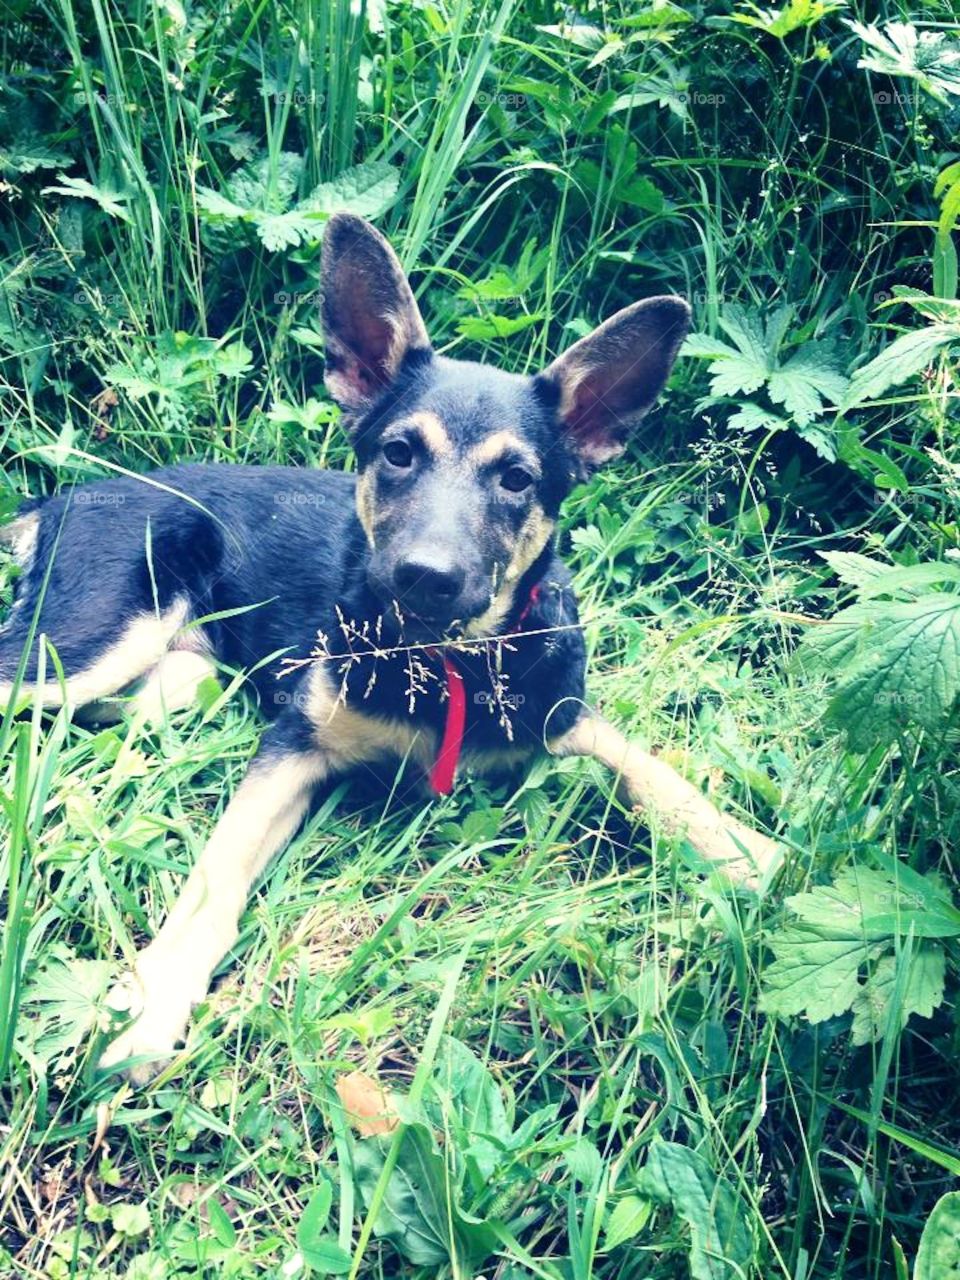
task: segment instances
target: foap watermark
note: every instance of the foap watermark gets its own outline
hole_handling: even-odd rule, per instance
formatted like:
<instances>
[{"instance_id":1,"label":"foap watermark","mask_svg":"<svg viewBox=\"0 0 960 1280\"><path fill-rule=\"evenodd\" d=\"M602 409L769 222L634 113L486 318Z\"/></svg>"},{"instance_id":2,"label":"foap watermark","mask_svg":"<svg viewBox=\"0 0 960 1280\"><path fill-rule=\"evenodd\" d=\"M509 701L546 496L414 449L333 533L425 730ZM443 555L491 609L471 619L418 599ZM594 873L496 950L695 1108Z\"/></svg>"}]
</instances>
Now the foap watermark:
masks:
<instances>
[{"instance_id":1,"label":"foap watermark","mask_svg":"<svg viewBox=\"0 0 960 1280\"><path fill-rule=\"evenodd\" d=\"M513 111L518 111L526 108L528 100L526 95L520 92L493 92L480 90L475 96L475 103L479 106L490 106L495 105L504 110Z\"/></svg>"},{"instance_id":2,"label":"foap watermark","mask_svg":"<svg viewBox=\"0 0 960 1280\"><path fill-rule=\"evenodd\" d=\"M313 90L304 91L298 90L281 90L265 91L263 97L269 99L278 106L293 106L301 108L310 107L322 107L324 100L324 96Z\"/></svg>"},{"instance_id":3,"label":"foap watermark","mask_svg":"<svg viewBox=\"0 0 960 1280\"><path fill-rule=\"evenodd\" d=\"M723 106L728 99L724 93L707 93L697 90L687 90L677 94L677 99L680 104L686 106Z\"/></svg>"},{"instance_id":4,"label":"foap watermark","mask_svg":"<svg viewBox=\"0 0 960 1280\"><path fill-rule=\"evenodd\" d=\"M911 106L915 100L911 94L890 90L883 90L873 93L872 98L873 102L879 106L887 106L891 105L902 106Z\"/></svg>"},{"instance_id":5,"label":"foap watermark","mask_svg":"<svg viewBox=\"0 0 960 1280\"><path fill-rule=\"evenodd\" d=\"M276 505L287 507L322 507L326 501L325 496L320 492L301 490L280 490L274 496L274 501Z\"/></svg>"},{"instance_id":6,"label":"foap watermark","mask_svg":"<svg viewBox=\"0 0 960 1280\"><path fill-rule=\"evenodd\" d=\"M324 295L322 289L316 287L315 289L299 291L293 290L279 290L273 296L274 304L282 306L294 306L299 305L320 306Z\"/></svg>"},{"instance_id":7,"label":"foap watermark","mask_svg":"<svg viewBox=\"0 0 960 1280\"><path fill-rule=\"evenodd\" d=\"M119 507L126 504L126 496L115 492L77 489L72 496L72 502L79 506Z\"/></svg>"},{"instance_id":8,"label":"foap watermark","mask_svg":"<svg viewBox=\"0 0 960 1280\"><path fill-rule=\"evenodd\" d=\"M508 708L512 710L518 710L526 700L524 695L507 692L497 693L480 690L473 695L474 705L487 706L492 710L496 708Z\"/></svg>"},{"instance_id":9,"label":"foap watermark","mask_svg":"<svg viewBox=\"0 0 960 1280\"><path fill-rule=\"evenodd\" d=\"M915 710L921 707L924 701L924 695L920 691L886 690L880 689L873 697L873 702L875 706L900 708L910 710Z\"/></svg>"},{"instance_id":10,"label":"foap watermark","mask_svg":"<svg viewBox=\"0 0 960 1280\"><path fill-rule=\"evenodd\" d=\"M309 703L309 697L307 693L291 689L276 691L273 696L273 701L276 706L287 707L295 707L300 710L306 710Z\"/></svg>"}]
</instances>

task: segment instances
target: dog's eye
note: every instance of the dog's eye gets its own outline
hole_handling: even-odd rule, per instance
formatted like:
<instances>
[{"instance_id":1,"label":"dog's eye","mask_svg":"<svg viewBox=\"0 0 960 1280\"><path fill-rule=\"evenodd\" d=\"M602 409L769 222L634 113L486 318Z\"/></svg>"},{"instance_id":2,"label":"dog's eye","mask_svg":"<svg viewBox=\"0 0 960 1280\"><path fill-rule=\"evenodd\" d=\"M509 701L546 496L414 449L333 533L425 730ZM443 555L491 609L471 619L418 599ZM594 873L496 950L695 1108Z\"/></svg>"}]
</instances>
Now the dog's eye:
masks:
<instances>
[{"instance_id":1,"label":"dog's eye","mask_svg":"<svg viewBox=\"0 0 960 1280\"><path fill-rule=\"evenodd\" d=\"M528 471L519 466L511 466L503 472L500 482L502 487L510 492L519 493L529 488L533 482L533 478Z\"/></svg>"},{"instance_id":2,"label":"dog's eye","mask_svg":"<svg viewBox=\"0 0 960 1280\"><path fill-rule=\"evenodd\" d=\"M395 467L405 469L411 466L413 458L412 449L406 441L400 440L393 440L383 444L382 453L387 462Z\"/></svg>"}]
</instances>

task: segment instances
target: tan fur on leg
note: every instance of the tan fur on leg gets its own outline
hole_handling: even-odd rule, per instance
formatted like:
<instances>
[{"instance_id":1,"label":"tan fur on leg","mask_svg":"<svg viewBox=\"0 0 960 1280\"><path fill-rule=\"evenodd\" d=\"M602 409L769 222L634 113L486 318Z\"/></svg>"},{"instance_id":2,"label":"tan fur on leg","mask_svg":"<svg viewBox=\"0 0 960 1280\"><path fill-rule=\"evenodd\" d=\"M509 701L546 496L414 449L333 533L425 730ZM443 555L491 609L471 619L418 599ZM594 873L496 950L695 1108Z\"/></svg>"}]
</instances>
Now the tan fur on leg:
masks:
<instances>
[{"instance_id":1,"label":"tan fur on leg","mask_svg":"<svg viewBox=\"0 0 960 1280\"><path fill-rule=\"evenodd\" d=\"M327 772L327 757L321 752L312 752L254 764L226 809L158 935L138 957L133 971L120 981L109 997L110 1006L136 1014L136 1020L108 1047L99 1064L105 1068L132 1057L149 1056L149 1060L130 1069L129 1078L138 1084L152 1077L183 1036L192 1006L205 998L214 969L236 939L239 918L250 889L275 853L293 837L309 806L311 791Z\"/></svg>"},{"instance_id":2,"label":"tan fur on leg","mask_svg":"<svg viewBox=\"0 0 960 1280\"><path fill-rule=\"evenodd\" d=\"M149 722L162 722L170 713L192 705L196 699L199 686L205 678L215 675L216 666L212 659L202 652L182 649L170 651L163 656L133 697L133 710Z\"/></svg>"},{"instance_id":3,"label":"tan fur on leg","mask_svg":"<svg viewBox=\"0 0 960 1280\"><path fill-rule=\"evenodd\" d=\"M617 773L633 807L658 817L668 835L683 834L702 857L722 864L732 880L754 887L773 864L778 854L778 844L731 816L722 814L701 792L664 761L629 742L619 730L598 715L586 714L567 733L547 743L551 753L562 756L581 755L594 757Z\"/></svg>"}]
</instances>

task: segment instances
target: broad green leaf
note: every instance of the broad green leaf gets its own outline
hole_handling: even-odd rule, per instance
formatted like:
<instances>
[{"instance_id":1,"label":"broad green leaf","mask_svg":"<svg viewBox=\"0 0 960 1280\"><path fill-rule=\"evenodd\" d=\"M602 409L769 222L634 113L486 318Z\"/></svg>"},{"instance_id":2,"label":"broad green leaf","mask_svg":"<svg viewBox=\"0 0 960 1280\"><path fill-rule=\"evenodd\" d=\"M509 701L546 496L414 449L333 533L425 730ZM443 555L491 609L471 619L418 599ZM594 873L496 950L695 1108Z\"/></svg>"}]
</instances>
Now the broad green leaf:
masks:
<instances>
[{"instance_id":1,"label":"broad green leaf","mask_svg":"<svg viewBox=\"0 0 960 1280\"><path fill-rule=\"evenodd\" d=\"M847 1013L859 993L858 975L861 965L871 958L878 958L882 951L882 944L867 948L861 936L825 936L821 929L804 925L791 925L780 930L769 941L777 959L766 967L763 977L764 989L758 1006L764 1012L782 1017L805 1015L812 1024Z\"/></svg>"},{"instance_id":2,"label":"broad green leaf","mask_svg":"<svg viewBox=\"0 0 960 1280\"><path fill-rule=\"evenodd\" d=\"M819 553L841 581L851 586L859 587L887 573L892 566L856 552L836 551L827 551Z\"/></svg>"},{"instance_id":3,"label":"broad green leaf","mask_svg":"<svg viewBox=\"0 0 960 1280\"><path fill-rule=\"evenodd\" d=\"M960 338L960 326L948 324L936 324L901 335L865 366L855 372L838 408L843 412L880 397L891 387L900 384L926 368L940 348Z\"/></svg>"},{"instance_id":4,"label":"broad green leaf","mask_svg":"<svg viewBox=\"0 0 960 1280\"><path fill-rule=\"evenodd\" d=\"M811 353L802 348L799 353L781 367L769 374L768 389L771 400L776 404L782 405L797 423L803 425L824 411L825 402L836 403L846 392L847 380Z\"/></svg>"},{"instance_id":5,"label":"broad green leaf","mask_svg":"<svg viewBox=\"0 0 960 1280\"><path fill-rule=\"evenodd\" d=\"M799 659L804 666L835 674L838 688L828 710L829 718L846 729L854 750L866 750L879 741L886 742L911 723L932 731L938 730L960 691L960 596L932 592L909 601L870 600L848 607L829 621L810 630L800 644Z\"/></svg>"},{"instance_id":6,"label":"broad green leaf","mask_svg":"<svg viewBox=\"0 0 960 1280\"><path fill-rule=\"evenodd\" d=\"M672 1207L689 1225L691 1233L689 1263L692 1280L734 1280L749 1271L755 1258L755 1244L747 1205L726 1179L717 1175L702 1155L676 1143L656 1141L650 1147L647 1161L638 1177L638 1188L643 1195Z\"/></svg>"},{"instance_id":7,"label":"broad green leaf","mask_svg":"<svg viewBox=\"0 0 960 1280\"><path fill-rule=\"evenodd\" d=\"M934 876L921 876L893 860L886 870L854 866L846 867L831 884L786 898L786 905L799 919L774 933L768 941L776 959L765 969L760 1007L766 1012L783 1017L803 1014L813 1023L854 1010L853 1041L863 1044L883 1033L887 1024L887 1011L894 988L897 936L922 940L902 961L910 964L903 992L902 1026L913 1012L928 1017L943 998L944 972L943 951L932 940L960 935L960 916L943 884Z\"/></svg>"},{"instance_id":8,"label":"broad green leaf","mask_svg":"<svg viewBox=\"0 0 960 1280\"><path fill-rule=\"evenodd\" d=\"M400 1138L400 1148L374 1227L374 1234L388 1240L415 1266L433 1267L449 1264L459 1267L481 1262L497 1248L497 1235L485 1222L469 1216L461 1208L450 1168L425 1125L417 1123L406 1126ZM365 1203L369 1209L392 1139L368 1138L354 1143L354 1170L356 1182Z\"/></svg>"},{"instance_id":9,"label":"broad green leaf","mask_svg":"<svg viewBox=\"0 0 960 1280\"><path fill-rule=\"evenodd\" d=\"M481 1178L488 1179L493 1173L503 1153L510 1145L512 1134L499 1086L489 1070L469 1048L453 1037L445 1036L441 1041L431 1082L430 1095L425 1102L428 1114L441 1130L452 1132L458 1148L464 1155L476 1162Z\"/></svg>"},{"instance_id":10,"label":"broad green leaf","mask_svg":"<svg viewBox=\"0 0 960 1280\"><path fill-rule=\"evenodd\" d=\"M650 1200L634 1195L629 1195L617 1202L607 1224L604 1240L604 1250L611 1250L635 1238L646 1226L652 1214L652 1206Z\"/></svg>"},{"instance_id":11,"label":"broad green leaf","mask_svg":"<svg viewBox=\"0 0 960 1280\"><path fill-rule=\"evenodd\" d=\"M899 1010L900 1028L905 1027L911 1014L929 1018L943 1000L945 981L945 955L942 949L934 945L918 947L911 955L904 955L898 963L908 963L909 968ZM896 985L898 959L891 955L882 957L869 975L853 1002L852 1042L856 1045L864 1045L881 1038L889 1022L890 1005Z\"/></svg>"},{"instance_id":12,"label":"broad green leaf","mask_svg":"<svg viewBox=\"0 0 960 1280\"><path fill-rule=\"evenodd\" d=\"M399 170L385 161L376 161L348 167L330 181L319 184L297 208L302 213L322 213L328 215L341 210L367 218L376 218L383 214L395 200L399 185Z\"/></svg>"},{"instance_id":13,"label":"broad green leaf","mask_svg":"<svg viewBox=\"0 0 960 1280\"><path fill-rule=\"evenodd\" d=\"M458 334L473 340L484 340L494 338L505 338L529 328L541 321L543 317L542 313L531 314L509 317L493 314L482 316L465 317L458 322Z\"/></svg>"},{"instance_id":14,"label":"broad green leaf","mask_svg":"<svg viewBox=\"0 0 960 1280\"><path fill-rule=\"evenodd\" d=\"M26 990L22 1003L24 1013L28 1015L23 1021L21 1034L39 1060L45 1064L53 1062L66 1052L76 1049L90 1030L107 1023L108 1015L104 1002L111 975L109 962L74 958L65 948L54 947L48 949L47 956Z\"/></svg>"},{"instance_id":15,"label":"broad green leaf","mask_svg":"<svg viewBox=\"0 0 960 1280\"><path fill-rule=\"evenodd\" d=\"M924 1227L916 1258L913 1280L956 1280L960 1275L960 1191L951 1191L942 1196L931 1212Z\"/></svg>"}]
</instances>

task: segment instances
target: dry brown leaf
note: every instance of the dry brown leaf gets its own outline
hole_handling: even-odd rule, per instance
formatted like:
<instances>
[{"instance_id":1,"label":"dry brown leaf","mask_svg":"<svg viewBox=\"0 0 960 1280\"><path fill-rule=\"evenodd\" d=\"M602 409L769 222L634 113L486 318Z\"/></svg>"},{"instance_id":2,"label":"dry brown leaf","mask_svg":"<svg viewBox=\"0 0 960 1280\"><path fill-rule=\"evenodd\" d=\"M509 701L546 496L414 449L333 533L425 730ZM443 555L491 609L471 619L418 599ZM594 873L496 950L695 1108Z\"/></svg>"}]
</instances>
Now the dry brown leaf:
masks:
<instances>
[{"instance_id":1,"label":"dry brown leaf","mask_svg":"<svg viewBox=\"0 0 960 1280\"><path fill-rule=\"evenodd\" d=\"M387 1094L376 1081L361 1071L354 1071L337 1078L336 1091L349 1121L362 1138L388 1133L395 1129L399 1121Z\"/></svg>"}]
</instances>

